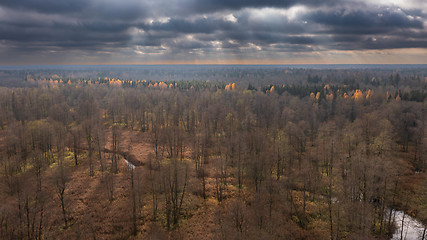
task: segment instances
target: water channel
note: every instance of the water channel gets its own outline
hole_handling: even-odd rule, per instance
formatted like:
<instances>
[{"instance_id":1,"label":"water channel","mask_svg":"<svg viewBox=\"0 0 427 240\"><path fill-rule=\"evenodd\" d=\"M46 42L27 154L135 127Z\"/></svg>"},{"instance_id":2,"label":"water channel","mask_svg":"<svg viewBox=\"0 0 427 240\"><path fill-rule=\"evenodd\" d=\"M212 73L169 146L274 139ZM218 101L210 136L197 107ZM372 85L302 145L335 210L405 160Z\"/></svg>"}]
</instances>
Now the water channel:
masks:
<instances>
[{"instance_id":1,"label":"water channel","mask_svg":"<svg viewBox=\"0 0 427 240\"><path fill-rule=\"evenodd\" d=\"M394 217L395 224L397 228L391 239L394 240L417 240L426 239L426 230L424 225L417 220L406 214L402 211L394 210L393 209L392 214ZM402 218L403 220L403 229L402 226Z\"/></svg>"},{"instance_id":2,"label":"water channel","mask_svg":"<svg viewBox=\"0 0 427 240\"><path fill-rule=\"evenodd\" d=\"M135 168L135 165L130 162L126 159L124 159L126 164L127 164L127 165L130 171L131 170Z\"/></svg>"}]
</instances>

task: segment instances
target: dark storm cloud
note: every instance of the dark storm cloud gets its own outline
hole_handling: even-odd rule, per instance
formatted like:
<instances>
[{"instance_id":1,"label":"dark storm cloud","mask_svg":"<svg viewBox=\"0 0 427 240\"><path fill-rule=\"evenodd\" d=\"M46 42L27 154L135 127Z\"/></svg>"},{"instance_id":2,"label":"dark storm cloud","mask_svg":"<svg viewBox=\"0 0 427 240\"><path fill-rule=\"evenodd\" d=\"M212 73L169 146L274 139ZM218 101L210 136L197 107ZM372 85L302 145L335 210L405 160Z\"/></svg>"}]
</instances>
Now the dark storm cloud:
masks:
<instances>
[{"instance_id":1,"label":"dark storm cloud","mask_svg":"<svg viewBox=\"0 0 427 240\"><path fill-rule=\"evenodd\" d=\"M211 18L201 17L193 20L181 19L170 19L165 22L156 22L139 26L142 29L148 32L150 39L157 38L159 43L161 39L177 37L186 34L193 34L198 39L202 41L222 41L231 40L246 44L249 42L253 42L259 45L263 45L281 42L296 44L307 44L315 42L311 37L301 36L293 36L291 35L306 33L308 28L301 25L287 20L283 17L280 19L275 19L262 22L260 21L251 21L249 13L236 14L236 21L234 22L220 18L209 17ZM225 43L226 46L238 46L239 44L230 44Z\"/></svg>"},{"instance_id":2,"label":"dark storm cloud","mask_svg":"<svg viewBox=\"0 0 427 240\"><path fill-rule=\"evenodd\" d=\"M172 18L165 22L154 22L151 24L144 24L139 27L147 31L164 31L178 33L212 33L216 31L220 34L223 32L230 32L230 34L234 34L242 36L249 35L253 33L258 33L262 34L269 33L280 33L293 34L306 32L307 26L305 26L300 23L290 22L283 16L277 19L268 19L265 21L251 21L249 13L246 12L242 13L236 14L236 22L228 21L223 18L205 17L200 17L194 20L190 20L183 18Z\"/></svg>"},{"instance_id":3,"label":"dark storm cloud","mask_svg":"<svg viewBox=\"0 0 427 240\"><path fill-rule=\"evenodd\" d=\"M322 1L316 0L265 0L261 1L257 0L173 0L159 0L157 5L149 1L131 0L116 1L114 0L1 0L0 5L13 9L19 9L31 11L36 11L42 13L64 13L87 12L88 9L93 10L92 14L104 13L108 14L112 17L133 18L140 16L141 11L154 5L156 9L148 9L151 13L160 12L172 15L176 12L192 14L201 13L208 13L226 10L237 10L245 8L263 8L267 7L278 8L287 8L296 5L318 6L323 5L330 5L335 3L339 3L339 0L326 0Z\"/></svg>"},{"instance_id":4,"label":"dark storm cloud","mask_svg":"<svg viewBox=\"0 0 427 240\"><path fill-rule=\"evenodd\" d=\"M240 26L237 25L230 22L227 22L221 19L212 19L200 18L194 21L189 21L185 19L171 19L167 22L163 23L159 22L156 22L152 24L147 24L142 26L143 29L150 31L163 31L183 33L211 33L218 30L234 30Z\"/></svg>"},{"instance_id":5,"label":"dark storm cloud","mask_svg":"<svg viewBox=\"0 0 427 240\"><path fill-rule=\"evenodd\" d=\"M423 39L406 39L405 37L391 36L381 37L376 38L370 37L360 38L356 41L349 41L335 42L331 44L330 48L344 50L357 50L361 49L370 50L381 50L390 49L413 48L425 48L427 45L427 40Z\"/></svg>"},{"instance_id":6,"label":"dark storm cloud","mask_svg":"<svg viewBox=\"0 0 427 240\"><path fill-rule=\"evenodd\" d=\"M0 5L12 10L19 10L29 12L35 12L43 14L59 14L65 17L71 17L79 19L90 19L96 18L107 21L120 19L125 21L139 18L146 15L146 7L141 1L135 0L118 1L110 0L102 1L104 0L1 0Z\"/></svg>"},{"instance_id":7,"label":"dark storm cloud","mask_svg":"<svg viewBox=\"0 0 427 240\"><path fill-rule=\"evenodd\" d=\"M129 0L117 1L113 0L105 1L98 0L96 1L92 1L90 5L82 12L84 18L94 18L98 20L111 21L115 21L119 20L128 22L143 18L149 15L149 10L146 5L142 2L138 0Z\"/></svg>"},{"instance_id":8,"label":"dark storm cloud","mask_svg":"<svg viewBox=\"0 0 427 240\"><path fill-rule=\"evenodd\" d=\"M86 0L42 0L44 1L38 0L1 0L0 5L10 8L15 9L20 9L40 12L43 13L63 13L83 11L88 6L90 2Z\"/></svg>"},{"instance_id":9,"label":"dark storm cloud","mask_svg":"<svg viewBox=\"0 0 427 240\"><path fill-rule=\"evenodd\" d=\"M355 11L349 11L346 9L341 9L336 11L318 11L307 16L307 20L327 26L334 30L331 31L333 34L335 29L339 33L345 33L352 32L360 34L366 33L366 34L387 32L388 31L403 28L423 29L423 22L418 19L412 19L407 15L402 12L378 11L365 10L360 9Z\"/></svg>"},{"instance_id":10,"label":"dark storm cloud","mask_svg":"<svg viewBox=\"0 0 427 240\"><path fill-rule=\"evenodd\" d=\"M371 9L367 10L358 9L354 10L342 9L330 11L315 11L310 13L303 18L310 22L322 26L321 30L317 31L318 34L326 34L330 36L330 41L323 46L329 49L352 50L390 49L409 48L426 48L425 33L422 15L419 11L412 11L405 12L398 8L389 8L385 9L379 9L376 11ZM413 15L408 14L408 12L412 13Z\"/></svg>"},{"instance_id":11,"label":"dark storm cloud","mask_svg":"<svg viewBox=\"0 0 427 240\"><path fill-rule=\"evenodd\" d=\"M171 47L176 50L185 50L183 51L190 49L202 49L209 48L212 46L209 43L195 39L190 39L192 40L186 39L182 39L171 42L167 45L170 47Z\"/></svg>"},{"instance_id":12,"label":"dark storm cloud","mask_svg":"<svg viewBox=\"0 0 427 240\"><path fill-rule=\"evenodd\" d=\"M53 23L46 26L40 25L29 27L18 27L14 25L5 24L0 22L0 39L14 46L30 45L37 46L41 49L54 47L67 48L79 48L83 49L90 48L94 50L97 50L106 46L125 46L131 37L124 32L128 29L120 25L109 25L107 30L103 25L84 23L86 24L78 23L74 24L60 23Z\"/></svg>"},{"instance_id":13,"label":"dark storm cloud","mask_svg":"<svg viewBox=\"0 0 427 240\"><path fill-rule=\"evenodd\" d=\"M155 1L125 0L120 1L108 0L1 0L0 5L0 49L7 49L8 54L19 53L26 51L37 53L84 51L87 55L103 52L124 57L142 54L163 54L165 59L174 55L182 57L196 53L200 54L205 53L215 59L215 54L231 53L236 56L250 52L254 54L261 53L267 56L279 53L306 52L336 50L357 50L413 48L427 48L427 32L424 25L427 20L427 4L420 0L409 0L412 5L379 5L366 0L267 0L263 1L249 0L159 0ZM6 57L0 58L0 63L8 62Z\"/></svg>"},{"instance_id":14,"label":"dark storm cloud","mask_svg":"<svg viewBox=\"0 0 427 240\"><path fill-rule=\"evenodd\" d=\"M210 12L226 10L237 10L245 8L263 8L267 7L274 8L288 8L295 5L317 6L322 5L330 5L340 1L336 0L326 0L322 1L318 0L265 0L261 1L257 0L213 0L199 1L195 0L192 5L195 10L199 12Z\"/></svg>"},{"instance_id":15,"label":"dark storm cloud","mask_svg":"<svg viewBox=\"0 0 427 240\"><path fill-rule=\"evenodd\" d=\"M89 21L85 22L82 22L80 26L82 29L86 29L88 31L93 32L118 33L126 31L130 26L130 25L124 22L115 22L95 21Z\"/></svg>"}]
</instances>

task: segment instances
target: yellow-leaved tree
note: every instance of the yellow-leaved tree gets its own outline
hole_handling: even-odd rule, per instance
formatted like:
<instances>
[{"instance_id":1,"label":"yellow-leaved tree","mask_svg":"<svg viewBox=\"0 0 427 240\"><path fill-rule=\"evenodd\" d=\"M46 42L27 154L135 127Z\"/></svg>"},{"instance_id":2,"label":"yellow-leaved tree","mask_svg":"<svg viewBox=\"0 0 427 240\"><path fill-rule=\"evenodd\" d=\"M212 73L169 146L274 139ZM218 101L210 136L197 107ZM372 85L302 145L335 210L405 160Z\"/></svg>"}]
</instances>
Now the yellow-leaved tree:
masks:
<instances>
[{"instance_id":1,"label":"yellow-leaved tree","mask_svg":"<svg viewBox=\"0 0 427 240\"><path fill-rule=\"evenodd\" d=\"M225 87L225 90L229 91L231 88L231 84L227 84Z\"/></svg>"},{"instance_id":2,"label":"yellow-leaved tree","mask_svg":"<svg viewBox=\"0 0 427 240\"><path fill-rule=\"evenodd\" d=\"M319 102L320 98L320 94L321 96L320 92L317 92L316 97L316 101Z\"/></svg>"},{"instance_id":3,"label":"yellow-leaved tree","mask_svg":"<svg viewBox=\"0 0 427 240\"><path fill-rule=\"evenodd\" d=\"M359 89L357 89L352 98L356 101L359 101L363 99L363 92Z\"/></svg>"},{"instance_id":4,"label":"yellow-leaved tree","mask_svg":"<svg viewBox=\"0 0 427 240\"><path fill-rule=\"evenodd\" d=\"M270 93L274 92L275 88L273 85L270 90Z\"/></svg>"},{"instance_id":5,"label":"yellow-leaved tree","mask_svg":"<svg viewBox=\"0 0 427 240\"><path fill-rule=\"evenodd\" d=\"M366 95L366 99L369 100L372 96L372 91L369 89Z\"/></svg>"}]
</instances>

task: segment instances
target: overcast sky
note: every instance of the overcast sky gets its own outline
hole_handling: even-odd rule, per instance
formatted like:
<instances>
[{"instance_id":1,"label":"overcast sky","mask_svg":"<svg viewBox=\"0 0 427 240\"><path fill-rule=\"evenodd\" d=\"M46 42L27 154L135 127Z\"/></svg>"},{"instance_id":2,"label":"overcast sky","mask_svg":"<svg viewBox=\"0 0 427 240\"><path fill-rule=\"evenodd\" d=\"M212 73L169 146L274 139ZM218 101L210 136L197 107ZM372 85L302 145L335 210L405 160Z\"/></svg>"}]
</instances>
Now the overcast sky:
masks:
<instances>
[{"instance_id":1,"label":"overcast sky","mask_svg":"<svg viewBox=\"0 0 427 240\"><path fill-rule=\"evenodd\" d=\"M297 63L427 63L427 0L421 0L209 0L0 0L0 65L82 64L141 64L186 63L292 64Z\"/></svg>"}]
</instances>

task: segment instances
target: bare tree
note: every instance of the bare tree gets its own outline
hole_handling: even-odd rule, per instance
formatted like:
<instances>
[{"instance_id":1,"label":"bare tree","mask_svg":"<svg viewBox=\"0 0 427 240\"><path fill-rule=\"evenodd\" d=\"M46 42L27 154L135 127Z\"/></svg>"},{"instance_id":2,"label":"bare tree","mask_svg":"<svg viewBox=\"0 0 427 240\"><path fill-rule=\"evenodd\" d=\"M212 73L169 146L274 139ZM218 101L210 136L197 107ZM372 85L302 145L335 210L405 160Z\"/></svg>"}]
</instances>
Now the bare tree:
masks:
<instances>
[{"instance_id":1,"label":"bare tree","mask_svg":"<svg viewBox=\"0 0 427 240\"><path fill-rule=\"evenodd\" d=\"M58 166L56 170L56 187L57 197L60 203L61 210L64 223L64 228L68 228L69 224L69 222L68 218L69 218L66 205L66 199L65 199L68 179L69 177L65 170L62 159L61 158L58 162Z\"/></svg>"},{"instance_id":2,"label":"bare tree","mask_svg":"<svg viewBox=\"0 0 427 240\"><path fill-rule=\"evenodd\" d=\"M186 192L187 185L188 179L188 166L184 164L183 166L177 159L172 159L172 163L166 167L163 171L163 188L165 195L165 203L166 223L167 229L171 229L171 224L173 227L177 227L180 218L182 207L183 202Z\"/></svg>"},{"instance_id":3,"label":"bare tree","mask_svg":"<svg viewBox=\"0 0 427 240\"><path fill-rule=\"evenodd\" d=\"M119 126L113 126L112 133L112 148L111 167L111 172L116 173L118 173L118 162L120 151L120 133L118 127Z\"/></svg>"}]
</instances>

